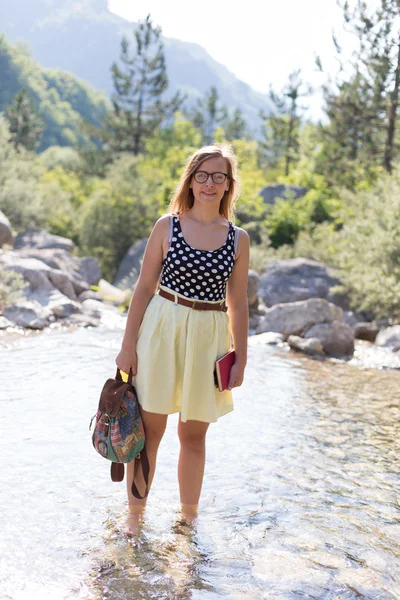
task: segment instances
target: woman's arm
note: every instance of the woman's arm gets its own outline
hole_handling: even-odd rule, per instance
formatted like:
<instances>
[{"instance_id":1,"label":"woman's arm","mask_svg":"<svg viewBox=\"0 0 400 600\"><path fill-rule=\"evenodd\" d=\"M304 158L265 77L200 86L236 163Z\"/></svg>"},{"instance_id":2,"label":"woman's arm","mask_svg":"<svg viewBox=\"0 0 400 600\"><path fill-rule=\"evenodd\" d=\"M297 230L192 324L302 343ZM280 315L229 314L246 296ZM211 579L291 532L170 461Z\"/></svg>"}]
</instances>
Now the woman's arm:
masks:
<instances>
[{"instance_id":1,"label":"woman's arm","mask_svg":"<svg viewBox=\"0 0 400 600\"><path fill-rule=\"evenodd\" d=\"M228 281L227 292L227 298L228 314L233 337L234 347L236 355L236 360L231 370L229 388L240 386L243 382L244 372L247 360L248 318L249 318L247 292L248 275L249 265L249 255L250 243L248 234L242 229L238 229L239 240L237 256L232 274Z\"/></svg>"},{"instance_id":2,"label":"woman's arm","mask_svg":"<svg viewBox=\"0 0 400 600\"><path fill-rule=\"evenodd\" d=\"M136 347L138 332L147 306L156 291L162 267L163 255L163 247L168 236L169 230L169 217L161 217L156 223L149 237L144 254L141 268L139 278L136 284L129 307L127 320L120 353L117 355L116 363L119 368L128 374L130 367L135 376L137 370Z\"/></svg>"}]
</instances>

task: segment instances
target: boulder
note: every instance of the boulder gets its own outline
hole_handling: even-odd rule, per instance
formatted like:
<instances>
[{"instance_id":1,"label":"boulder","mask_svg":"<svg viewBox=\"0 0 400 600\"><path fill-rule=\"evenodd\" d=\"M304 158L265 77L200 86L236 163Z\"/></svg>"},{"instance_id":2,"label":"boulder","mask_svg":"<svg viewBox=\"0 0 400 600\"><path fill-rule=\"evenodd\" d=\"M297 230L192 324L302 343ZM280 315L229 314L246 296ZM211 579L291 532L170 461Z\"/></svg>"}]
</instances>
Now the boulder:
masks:
<instances>
[{"instance_id":1,"label":"boulder","mask_svg":"<svg viewBox=\"0 0 400 600\"><path fill-rule=\"evenodd\" d=\"M324 351L323 346L320 339L316 338L310 338L306 339L296 336L290 335L287 342L292 349L308 354L313 355L325 355Z\"/></svg>"},{"instance_id":2,"label":"boulder","mask_svg":"<svg viewBox=\"0 0 400 600\"><path fill-rule=\"evenodd\" d=\"M249 330L255 333L258 328L260 319L260 316L256 315L251 315L250 313L248 324Z\"/></svg>"},{"instance_id":3,"label":"boulder","mask_svg":"<svg viewBox=\"0 0 400 600\"><path fill-rule=\"evenodd\" d=\"M130 290L125 289L121 289L112 285L112 284L101 278L98 284L99 289L99 293L103 298L103 299L114 303L118 305L123 304L126 300Z\"/></svg>"},{"instance_id":4,"label":"boulder","mask_svg":"<svg viewBox=\"0 0 400 600\"><path fill-rule=\"evenodd\" d=\"M75 246L74 242L72 240L59 236L51 234L43 230L30 230L25 232L18 234L14 242L14 249L25 248L27 247L32 248L39 248L44 249L49 248L56 249L54 248L65 250L69 252L72 252Z\"/></svg>"},{"instance_id":5,"label":"boulder","mask_svg":"<svg viewBox=\"0 0 400 600\"><path fill-rule=\"evenodd\" d=\"M93 316L87 314L83 314L77 313L69 316L62 320L63 324L68 325L77 325L81 327L97 327L100 323L100 319Z\"/></svg>"},{"instance_id":6,"label":"boulder","mask_svg":"<svg viewBox=\"0 0 400 600\"><path fill-rule=\"evenodd\" d=\"M9 221L5 215L0 210L0 247L6 244L11 245L13 244L13 238L11 225Z\"/></svg>"},{"instance_id":7,"label":"boulder","mask_svg":"<svg viewBox=\"0 0 400 600\"><path fill-rule=\"evenodd\" d=\"M71 300L67 297L60 294L54 294L51 300L47 306L57 318L62 318L69 317L73 314L81 312L82 308L80 304Z\"/></svg>"},{"instance_id":8,"label":"boulder","mask_svg":"<svg viewBox=\"0 0 400 600\"><path fill-rule=\"evenodd\" d=\"M3 252L0 256L0 264L7 269L13 270L20 273L24 279L29 285L29 291L44 290L50 290L55 289L48 277L50 268L42 262L33 258L20 258L16 252Z\"/></svg>"},{"instance_id":9,"label":"boulder","mask_svg":"<svg viewBox=\"0 0 400 600\"><path fill-rule=\"evenodd\" d=\"M360 319L357 314L353 311L344 311L344 319L345 323L354 328L359 322L363 321L363 319Z\"/></svg>"},{"instance_id":10,"label":"boulder","mask_svg":"<svg viewBox=\"0 0 400 600\"><path fill-rule=\"evenodd\" d=\"M76 301L78 295L85 291L89 290L89 286L87 282L80 278L79 272L75 270L72 265L67 266L61 263L59 256L51 258L48 255L42 256L41 252L49 252L46 250L34 250L32 256L30 252L15 252L17 251L3 252L0 256L0 264L2 264L7 268L20 273L29 284L29 290L26 295L39 289L50 290L56 288L63 294L72 300ZM55 265L62 268L55 268L49 265ZM70 256L71 260L80 260Z\"/></svg>"},{"instance_id":11,"label":"boulder","mask_svg":"<svg viewBox=\"0 0 400 600\"><path fill-rule=\"evenodd\" d=\"M87 282L90 285L96 285L99 281L101 277L101 272L100 265L97 259L93 257L80 257L79 260L79 272L83 280Z\"/></svg>"},{"instance_id":12,"label":"boulder","mask_svg":"<svg viewBox=\"0 0 400 600\"><path fill-rule=\"evenodd\" d=\"M29 286L25 291L26 297L32 292L39 290L46 290L50 292L56 288L64 295L76 301L77 297L75 290L73 277L67 273L50 267L42 261L35 258L28 258L20 255L14 251L4 252L0 255L0 264L3 264L6 268L20 273ZM84 291L80 285L76 285L79 292Z\"/></svg>"},{"instance_id":13,"label":"boulder","mask_svg":"<svg viewBox=\"0 0 400 600\"><path fill-rule=\"evenodd\" d=\"M334 321L330 323L319 323L311 327L305 332L303 336L305 339L316 338L321 341L324 352L328 355L334 357L351 356L354 352L354 333L352 328L348 325L341 321Z\"/></svg>"},{"instance_id":14,"label":"boulder","mask_svg":"<svg viewBox=\"0 0 400 600\"><path fill-rule=\"evenodd\" d=\"M265 185L260 191L258 195L262 197L265 204L273 205L280 198L284 199L291 198L296 199L303 196L308 192L308 188L293 185L277 184Z\"/></svg>"},{"instance_id":15,"label":"boulder","mask_svg":"<svg viewBox=\"0 0 400 600\"><path fill-rule=\"evenodd\" d=\"M41 261L52 269L60 271L67 275L69 280L73 286L75 295L78 295L84 291L89 290L90 282L83 277L81 270L83 259L72 255L65 250L57 249L24 248L17 252L19 256L25 258L35 258ZM92 260L97 263L97 259Z\"/></svg>"},{"instance_id":16,"label":"boulder","mask_svg":"<svg viewBox=\"0 0 400 600\"><path fill-rule=\"evenodd\" d=\"M257 333L270 332L270 331L281 333L286 340L289 335L299 335L313 325L320 323L330 323L334 321L343 321L343 312L341 308L323 299L314 298L300 302L278 304L266 310L265 315L260 320Z\"/></svg>"},{"instance_id":17,"label":"boulder","mask_svg":"<svg viewBox=\"0 0 400 600\"><path fill-rule=\"evenodd\" d=\"M81 303L88 299L98 300L99 301L103 301L103 298L99 292L92 290L88 290L83 292L78 296L78 301Z\"/></svg>"},{"instance_id":18,"label":"boulder","mask_svg":"<svg viewBox=\"0 0 400 600\"><path fill-rule=\"evenodd\" d=\"M260 281L260 289L259 294L262 298L266 306L272 306L278 304L306 300L310 298L323 298L340 306L345 310L347 306L347 299L343 296L331 292L332 287L338 285L340 281L329 268L319 262L303 258L290 259L277 261L270 265L262 275Z\"/></svg>"},{"instance_id":19,"label":"boulder","mask_svg":"<svg viewBox=\"0 0 400 600\"><path fill-rule=\"evenodd\" d=\"M99 319L102 324L113 329L125 329L126 323L126 316L114 305L89 299L83 302L83 309L84 315L92 318Z\"/></svg>"},{"instance_id":20,"label":"boulder","mask_svg":"<svg viewBox=\"0 0 400 600\"><path fill-rule=\"evenodd\" d=\"M11 322L11 321L0 315L0 330L3 330L13 326L15 324Z\"/></svg>"},{"instance_id":21,"label":"boulder","mask_svg":"<svg viewBox=\"0 0 400 600\"><path fill-rule=\"evenodd\" d=\"M364 322L359 322L353 327L354 333L356 339L364 340L374 342L378 334L379 330L378 326L374 323Z\"/></svg>"},{"instance_id":22,"label":"boulder","mask_svg":"<svg viewBox=\"0 0 400 600\"><path fill-rule=\"evenodd\" d=\"M131 289L136 283L140 273L141 263L147 242L147 238L140 240L129 248L120 264L115 278L113 284L114 286L125 289Z\"/></svg>"},{"instance_id":23,"label":"boulder","mask_svg":"<svg viewBox=\"0 0 400 600\"><path fill-rule=\"evenodd\" d=\"M17 326L24 328L37 329L41 330L49 324L50 311L39 304L39 302L22 300L12 306L8 307L3 310L3 316Z\"/></svg>"},{"instance_id":24,"label":"boulder","mask_svg":"<svg viewBox=\"0 0 400 600\"><path fill-rule=\"evenodd\" d=\"M382 347L389 348L393 351L396 352L400 350L400 325L394 325L396 326L389 327L380 331L379 332L375 340L376 345Z\"/></svg>"},{"instance_id":25,"label":"boulder","mask_svg":"<svg viewBox=\"0 0 400 600\"><path fill-rule=\"evenodd\" d=\"M71 280L69 275L61 271L52 269L48 275L49 279L54 286L65 296L73 300L77 300L77 295L73 284ZM80 291L85 291L83 290L80 289Z\"/></svg>"},{"instance_id":26,"label":"boulder","mask_svg":"<svg viewBox=\"0 0 400 600\"><path fill-rule=\"evenodd\" d=\"M284 341L283 335L275 332L267 332L259 334L249 337L249 345L253 346L254 345L266 344L267 345L278 345Z\"/></svg>"},{"instance_id":27,"label":"boulder","mask_svg":"<svg viewBox=\"0 0 400 600\"><path fill-rule=\"evenodd\" d=\"M92 299L88 299L83 301L82 306L84 314L93 317L97 318L101 318L102 310L103 312L103 307L102 302Z\"/></svg>"},{"instance_id":28,"label":"boulder","mask_svg":"<svg viewBox=\"0 0 400 600\"><path fill-rule=\"evenodd\" d=\"M259 284L260 278L256 271L252 270L249 270L248 277L248 282L247 293L249 309L250 313L258 309L258 305L259 301L258 296L259 288Z\"/></svg>"}]
</instances>

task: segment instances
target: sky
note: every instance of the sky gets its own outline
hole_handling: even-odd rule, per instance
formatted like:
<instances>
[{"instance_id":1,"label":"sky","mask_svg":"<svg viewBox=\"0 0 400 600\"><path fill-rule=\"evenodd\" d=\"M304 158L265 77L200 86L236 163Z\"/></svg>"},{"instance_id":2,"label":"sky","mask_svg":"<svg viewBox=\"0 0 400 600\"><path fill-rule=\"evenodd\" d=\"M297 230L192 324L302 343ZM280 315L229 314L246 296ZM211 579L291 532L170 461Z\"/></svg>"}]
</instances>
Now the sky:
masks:
<instances>
[{"instance_id":1,"label":"sky","mask_svg":"<svg viewBox=\"0 0 400 600\"><path fill-rule=\"evenodd\" d=\"M334 73L337 67L332 36L332 30L347 49L351 46L350 36L343 30L343 15L335 0L201 0L195 3L184 0L109 0L109 10L131 21L143 19L150 13L154 24L160 25L164 36L197 43L204 47L213 58L224 65L241 80L249 84L253 89L267 93L271 84L277 90L282 88L293 70L301 68L303 77L315 90L314 98L309 101L313 112L318 111L322 102L319 90L326 77L315 69L315 54L320 55L325 71Z\"/></svg>"}]
</instances>

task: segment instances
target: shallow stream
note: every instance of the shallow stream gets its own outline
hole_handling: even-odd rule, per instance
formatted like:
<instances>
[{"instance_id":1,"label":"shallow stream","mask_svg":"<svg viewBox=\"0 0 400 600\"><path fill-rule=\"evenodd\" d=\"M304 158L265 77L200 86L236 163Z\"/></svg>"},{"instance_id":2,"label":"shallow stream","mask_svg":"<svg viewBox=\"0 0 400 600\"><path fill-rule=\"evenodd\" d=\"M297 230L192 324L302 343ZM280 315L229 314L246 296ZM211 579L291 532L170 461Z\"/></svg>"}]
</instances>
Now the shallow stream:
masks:
<instances>
[{"instance_id":1,"label":"shallow stream","mask_svg":"<svg viewBox=\"0 0 400 600\"><path fill-rule=\"evenodd\" d=\"M177 479L177 415L171 416L160 448L158 468L141 533L134 544L123 533L126 505L124 484L113 484L109 478L109 464L92 449L88 425L105 379L114 373L114 361L121 339L122 331L101 328L62 332L50 332L0 345L0 403L3 427L0 441L2 458L1 513L0 598L16 600L106 599L247 600L259 599L378 600L400 600L400 371L364 370L342 362L322 362L266 345L250 346L245 384L234 391L235 411L209 427L206 471L198 521L190 527L180 521Z\"/></svg>"}]
</instances>

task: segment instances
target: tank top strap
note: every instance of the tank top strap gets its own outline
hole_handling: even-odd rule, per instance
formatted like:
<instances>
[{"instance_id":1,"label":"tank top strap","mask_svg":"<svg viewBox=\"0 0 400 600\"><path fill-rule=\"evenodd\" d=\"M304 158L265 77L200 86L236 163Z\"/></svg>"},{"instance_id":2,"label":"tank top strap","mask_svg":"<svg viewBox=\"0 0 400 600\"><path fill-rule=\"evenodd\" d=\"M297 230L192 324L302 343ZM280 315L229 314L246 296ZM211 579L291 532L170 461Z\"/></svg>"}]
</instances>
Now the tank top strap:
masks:
<instances>
[{"instance_id":1,"label":"tank top strap","mask_svg":"<svg viewBox=\"0 0 400 600\"><path fill-rule=\"evenodd\" d=\"M169 232L168 245L168 249L170 248L172 239L173 229L174 215L170 215L170 220L169 218L170 223Z\"/></svg>"},{"instance_id":2,"label":"tank top strap","mask_svg":"<svg viewBox=\"0 0 400 600\"><path fill-rule=\"evenodd\" d=\"M234 231L234 256L236 259L237 249L238 251L239 233L239 228L232 224Z\"/></svg>"}]
</instances>

